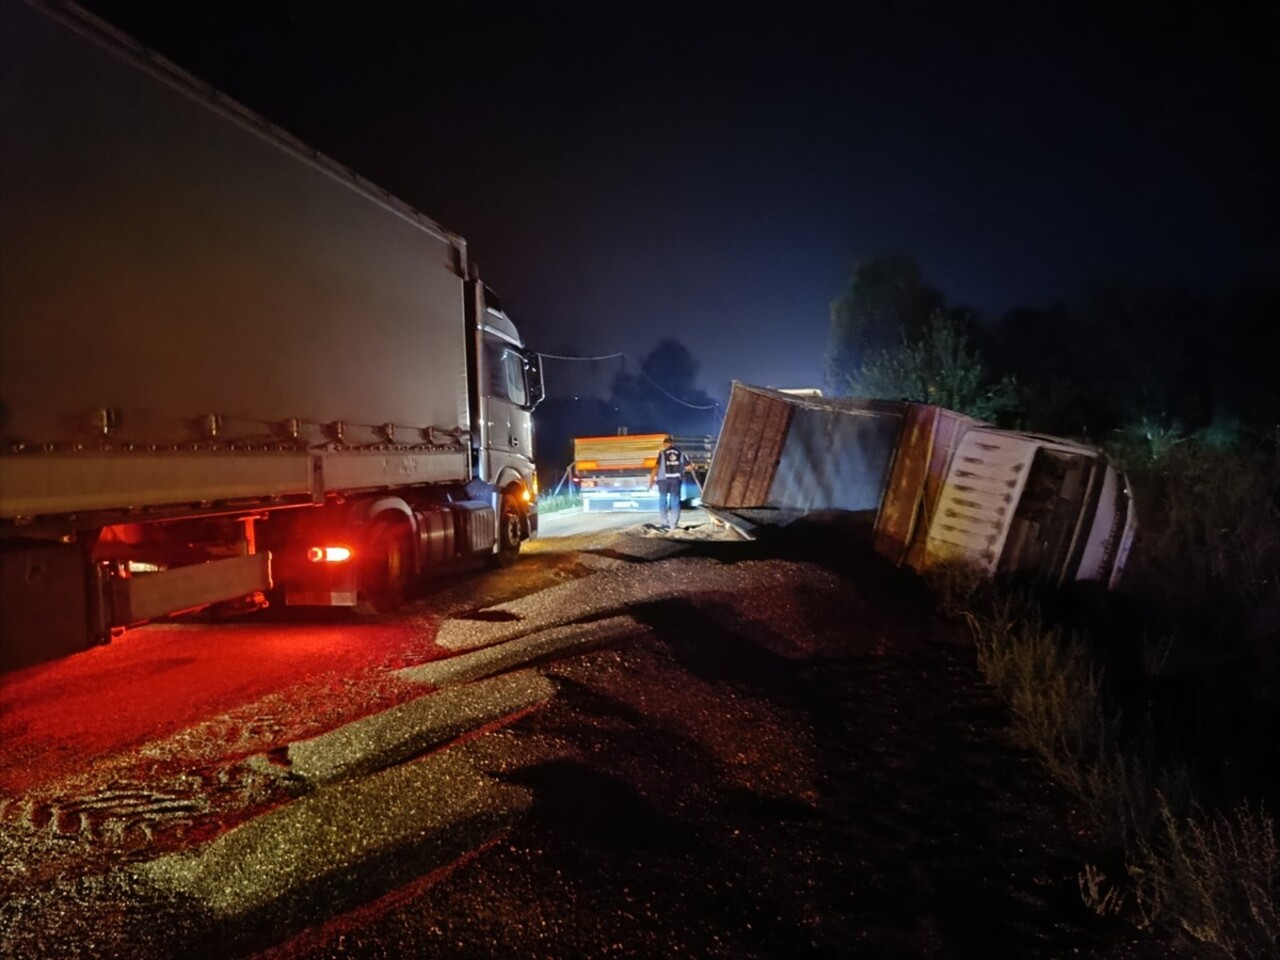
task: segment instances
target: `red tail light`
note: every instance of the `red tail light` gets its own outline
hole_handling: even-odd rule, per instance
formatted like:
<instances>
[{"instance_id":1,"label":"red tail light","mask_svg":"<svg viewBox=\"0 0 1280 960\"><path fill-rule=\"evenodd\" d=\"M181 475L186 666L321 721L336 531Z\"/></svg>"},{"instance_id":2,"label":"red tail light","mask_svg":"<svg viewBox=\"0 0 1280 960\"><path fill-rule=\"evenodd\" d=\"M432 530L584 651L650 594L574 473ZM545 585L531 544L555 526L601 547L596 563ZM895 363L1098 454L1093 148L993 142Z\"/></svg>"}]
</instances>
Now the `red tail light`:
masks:
<instances>
[{"instance_id":1,"label":"red tail light","mask_svg":"<svg viewBox=\"0 0 1280 960\"><path fill-rule=\"evenodd\" d=\"M349 561L353 554L352 550L345 546L315 546L308 549L307 554L308 559L314 563L339 563Z\"/></svg>"}]
</instances>

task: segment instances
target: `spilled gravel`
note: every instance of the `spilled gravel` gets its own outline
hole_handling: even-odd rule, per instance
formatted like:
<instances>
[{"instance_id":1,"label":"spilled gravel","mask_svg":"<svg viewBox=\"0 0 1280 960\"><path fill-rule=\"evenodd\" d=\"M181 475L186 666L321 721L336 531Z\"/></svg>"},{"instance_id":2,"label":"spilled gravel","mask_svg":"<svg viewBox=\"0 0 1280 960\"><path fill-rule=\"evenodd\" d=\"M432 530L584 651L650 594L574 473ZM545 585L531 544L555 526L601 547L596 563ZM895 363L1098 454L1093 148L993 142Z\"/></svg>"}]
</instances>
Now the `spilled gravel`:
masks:
<instances>
[{"instance_id":1,"label":"spilled gravel","mask_svg":"<svg viewBox=\"0 0 1280 960\"><path fill-rule=\"evenodd\" d=\"M1174 947L1088 913L1077 892L1077 874L1095 852L1066 799L1005 736L1005 715L979 681L965 637L938 618L919 583L848 545L840 531L799 527L772 541L749 543L716 528L660 536L640 523L609 534L545 537L516 569L446 586L404 615L410 645L365 687L352 685L348 721L292 740L264 739L252 756L222 759L254 785L241 814L185 845L130 843L126 864L86 855L46 869L61 843L47 825L4 820L0 953L7 956L526 957L1092 957L1140 959L1175 956ZM430 700L491 683L509 707L439 712ZM189 746L205 770L219 751L203 736ZM177 731L164 770L174 778ZM217 730L217 717L190 729Z\"/></svg>"}]
</instances>

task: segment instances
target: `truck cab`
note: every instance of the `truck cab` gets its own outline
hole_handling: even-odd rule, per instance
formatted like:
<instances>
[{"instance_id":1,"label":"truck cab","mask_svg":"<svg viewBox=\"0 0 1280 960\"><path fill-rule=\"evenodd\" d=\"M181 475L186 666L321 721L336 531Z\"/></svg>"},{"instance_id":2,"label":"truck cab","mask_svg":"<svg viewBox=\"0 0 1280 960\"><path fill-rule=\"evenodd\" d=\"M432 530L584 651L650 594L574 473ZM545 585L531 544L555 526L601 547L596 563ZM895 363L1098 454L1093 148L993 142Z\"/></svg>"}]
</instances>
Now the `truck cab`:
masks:
<instances>
[{"instance_id":1,"label":"truck cab","mask_svg":"<svg viewBox=\"0 0 1280 960\"><path fill-rule=\"evenodd\" d=\"M543 398L541 363L538 354L526 349L516 327L503 310L501 302L493 291L477 280L472 280L469 300L472 310L473 339L471 353L475 368L471 392L474 454L476 458L476 475L499 490L514 491L518 497L525 490L533 496L528 500L526 537L536 535L537 524L536 499L537 486L533 458L534 442L532 412Z\"/></svg>"}]
</instances>

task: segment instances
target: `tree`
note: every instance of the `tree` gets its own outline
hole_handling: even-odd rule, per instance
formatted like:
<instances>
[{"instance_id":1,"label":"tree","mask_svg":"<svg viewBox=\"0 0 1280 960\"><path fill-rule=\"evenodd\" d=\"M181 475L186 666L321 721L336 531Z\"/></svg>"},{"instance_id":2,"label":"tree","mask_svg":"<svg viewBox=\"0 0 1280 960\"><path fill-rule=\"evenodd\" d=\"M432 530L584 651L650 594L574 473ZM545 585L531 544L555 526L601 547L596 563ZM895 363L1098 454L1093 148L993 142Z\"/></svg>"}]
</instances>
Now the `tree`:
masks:
<instances>
[{"instance_id":1,"label":"tree","mask_svg":"<svg viewBox=\"0 0 1280 960\"><path fill-rule=\"evenodd\" d=\"M1223 364L1234 326L1192 291L1180 288L1146 289L1113 283L1092 284L1081 299L1047 310L1011 309L996 327L993 357L1000 372L1014 375L1022 385L1026 416L1036 428L1056 433L1104 437L1116 429L1176 421L1193 428L1207 425L1217 415L1236 413L1236 405L1229 402L1241 377L1235 364Z\"/></svg>"},{"instance_id":2,"label":"tree","mask_svg":"<svg viewBox=\"0 0 1280 960\"><path fill-rule=\"evenodd\" d=\"M943 295L923 282L919 267L911 257L899 255L880 257L858 263L853 269L846 291L832 303L825 373L828 387L843 393L852 373L859 370L870 358L907 340L914 341L923 334L932 315L944 305Z\"/></svg>"},{"instance_id":3,"label":"tree","mask_svg":"<svg viewBox=\"0 0 1280 960\"><path fill-rule=\"evenodd\" d=\"M1074 331L1071 311L1064 303L1047 309L1016 307L1008 311L991 331L989 351L983 351L997 374L1015 378L1019 386L1022 418L1026 426L1056 435L1085 437L1098 433L1098 425L1111 422L1111 399L1107 392L1095 388L1085 375L1092 367L1088 360L1100 347Z\"/></svg>"},{"instance_id":4,"label":"tree","mask_svg":"<svg viewBox=\"0 0 1280 960\"><path fill-rule=\"evenodd\" d=\"M685 345L672 337L661 341L641 359L638 372L634 373L623 370L614 377L610 401L617 411L619 425L633 433L662 432L704 434L715 432L714 402L708 394L696 386L696 377L699 365Z\"/></svg>"},{"instance_id":5,"label":"tree","mask_svg":"<svg viewBox=\"0 0 1280 960\"><path fill-rule=\"evenodd\" d=\"M984 420L992 420L1017 407L1017 383L1011 378L993 380L969 338L975 327L974 316L964 311L935 310L921 335L913 340L905 330L897 346L879 350L846 380L847 390L852 396L886 399L900 399L939 405Z\"/></svg>"}]
</instances>

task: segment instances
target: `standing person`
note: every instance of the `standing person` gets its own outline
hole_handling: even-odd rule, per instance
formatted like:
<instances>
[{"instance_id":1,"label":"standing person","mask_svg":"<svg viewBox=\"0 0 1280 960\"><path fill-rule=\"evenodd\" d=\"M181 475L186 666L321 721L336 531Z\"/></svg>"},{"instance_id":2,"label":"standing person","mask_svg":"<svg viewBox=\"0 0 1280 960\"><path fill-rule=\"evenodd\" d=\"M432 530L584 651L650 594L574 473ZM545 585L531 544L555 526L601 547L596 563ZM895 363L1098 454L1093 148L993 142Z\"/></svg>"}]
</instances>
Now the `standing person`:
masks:
<instances>
[{"instance_id":1,"label":"standing person","mask_svg":"<svg viewBox=\"0 0 1280 960\"><path fill-rule=\"evenodd\" d=\"M678 527L681 503L682 478L686 469L692 472L692 466L686 454L674 445L671 436L666 436L649 479L649 489L657 483L659 510L663 529L670 530Z\"/></svg>"}]
</instances>

